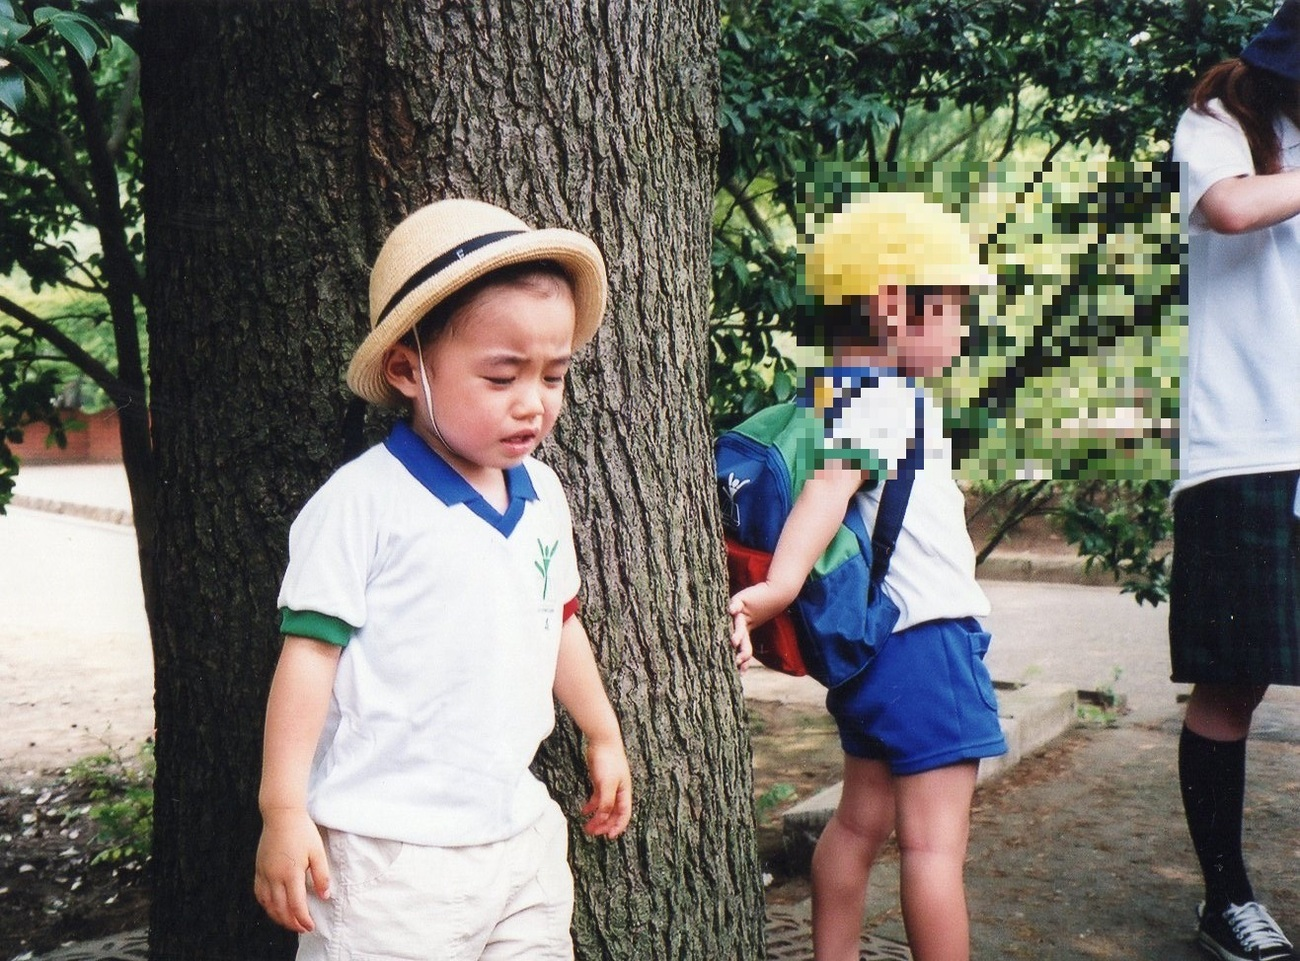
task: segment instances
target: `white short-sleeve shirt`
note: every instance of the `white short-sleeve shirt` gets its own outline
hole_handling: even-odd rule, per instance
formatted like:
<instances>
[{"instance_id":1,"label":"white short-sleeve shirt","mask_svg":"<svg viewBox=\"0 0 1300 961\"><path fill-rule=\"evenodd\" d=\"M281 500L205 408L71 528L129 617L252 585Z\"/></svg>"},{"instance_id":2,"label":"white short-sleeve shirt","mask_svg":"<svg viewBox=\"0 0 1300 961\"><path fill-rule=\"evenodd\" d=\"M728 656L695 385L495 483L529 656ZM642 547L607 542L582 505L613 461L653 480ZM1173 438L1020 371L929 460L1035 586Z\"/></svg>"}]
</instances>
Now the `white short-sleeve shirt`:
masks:
<instances>
[{"instance_id":1,"label":"white short-sleeve shirt","mask_svg":"<svg viewBox=\"0 0 1300 961\"><path fill-rule=\"evenodd\" d=\"M828 413L827 447L830 457L845 450L870 452L891 476L914 447L921 446L920 462L883 589L901 610L895 632L932 620L988 615L990 603L975 579L975 553L966 527L963 496L953 477L951 444L944 434L942 411L910 380L894 375L858 370L851 376L831 376L829 385L813 394ZM856 504L868 531L874 530L883 483L856 495ZM918 425L918 395L922 417Z\"/></svg>"},{"instance_id":2,"label":"white short-sleeve shirt","mask_svg":"<svg viewBox=\"0 0 1300 961\"><path fill-rule=\"evenodd\" d=\"M1189 311L1189 345L1181 380L1179 476L1175 490L1218 477L1300 468L1300 216L1266 229L1233 236L1210 231L1197 205L1210 187L1221 180L1255 173L1248 145L1239 124L1224 111L1218 101L1210 101L1208 115L1190 109L1182 116L1174 139L1174 157L1182 166L1181 205L1188 243L1187 288ZM1278 124L1284 170L1300 169L1300 131L1287 119Z\"/></svg>"},{"instance_id":3,"label":"white short-sleeve shirt","mask_svg":"<svg viewBox=\"0 0 1300 961\"><path fill-rule=\"evenodd\" d=\"M289 564L279 596L280 607L343 622L353 630L340 658L329 709L310 774L308 811L317 824L352 833L438 847L484 844L510 837L534 823L548 802L546 788L528 771L537 747L554 726L553 688L562 618L580 587L567 504L556 474L532 458L506 473L511 504L502 516L403 423L386 441L337 471L308 502L291 528Z\"/></svg>"}]
</instances>

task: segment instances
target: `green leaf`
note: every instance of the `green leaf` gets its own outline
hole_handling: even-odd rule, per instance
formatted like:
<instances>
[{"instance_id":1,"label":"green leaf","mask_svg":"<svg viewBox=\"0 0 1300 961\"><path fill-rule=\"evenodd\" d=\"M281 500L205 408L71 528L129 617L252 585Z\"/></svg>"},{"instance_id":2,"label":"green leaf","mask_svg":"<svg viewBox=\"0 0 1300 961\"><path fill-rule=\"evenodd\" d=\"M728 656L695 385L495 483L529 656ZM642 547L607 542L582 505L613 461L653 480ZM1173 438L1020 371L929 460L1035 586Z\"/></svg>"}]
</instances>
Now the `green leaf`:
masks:
<instances>
[{"instance_id":1,"label":"green leaf","mask_svg":"<svg viewBox=\"0 0 1300 961\"><path fill-rule=\"evenodd\" d=\"M18 46L7 52L11 63L24 77L29 85L28 93L35 95L43 103L47 101L49 91L57 87L58 79L52 64L44 54L32 48L24 46Z\"/></svg>"},{"instance_id":2,"label":"green leaf","mask_svg":"<svg viewBox=\"0 0 1300 961\"><path fill-rule=\"evenodd\" d=\"M90 64L99 49L108 46L109 38L99 25L83 15L58 10L51 7L38 8L32 19L38 24L45 24L58 33L75 51L86 64Z\"/></svg>"},{"instance_id":3,"label":"green leaf","mask_svg":"<svg viewBox=\"0 0 1300 961\"><path fill-rule=\"evenodd\" d=\"M0 104L15 114L19 114L25 105L27 96L27 84L21 73L13 66L0 67Z\"/></svg>"},{"instance_id":4,"label":"green leaf","mask_svg":"<svg viewBox=\"0 0 1300 961\"><path fill-rule=\"evenodd\" d=\"M15 18L11 12L7 13L0 8L0 52L7 53L30 32L32 28L24 22Z\"/></svg>"}]
</instances>

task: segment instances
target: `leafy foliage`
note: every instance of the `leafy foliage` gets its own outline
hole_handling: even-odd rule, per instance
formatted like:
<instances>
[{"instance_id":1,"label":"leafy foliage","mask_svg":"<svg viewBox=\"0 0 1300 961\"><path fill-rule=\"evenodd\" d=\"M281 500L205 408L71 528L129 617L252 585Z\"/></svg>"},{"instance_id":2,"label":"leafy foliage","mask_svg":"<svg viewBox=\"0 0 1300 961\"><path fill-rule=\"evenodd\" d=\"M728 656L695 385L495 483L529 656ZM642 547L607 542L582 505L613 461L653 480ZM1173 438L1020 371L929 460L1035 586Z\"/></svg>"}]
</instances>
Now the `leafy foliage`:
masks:
<instances>
[{"instance_id":1,"label":"leafy foliage","mask_svg":"<svg viewBox=\"0 0 1300 961\"><path fill-rule=\"evenodd\" d=\"M58 391L58 374L54 369L36 367L35 355L36 345L32 338L15 335L10 350L0 355L0 430L3 434L0 450L0 515L11 498L19 464L8 444L23 441L24 429L35 423L48 425L50 439L61 446L66 444L63 422L48 400Z\"/></svg>"},{"instance_id":2,"label":"leafy foliage","mask_svg":"<svg viewBox=\"0 0 1300 961\"><path fill-rule=\"evenodd\" d=\"M0 68L0 104L14 113L21 113L31 97L48 106L51 90L58 85L56 68L42 45L43 40L56 37L66 44L85 62L89 63L100 48L108 46L108 36L94 20L80 13L51 6L38 6L33 10L29 19L22 7L11 0L0 0L0 47L9 62Z\"/></svg>"},{"instance_id":3,"label":"leafy foliage","mask_svg":"<svg viewBox=\"0 0 1300 961\"><path fill-rule=\"evenodd\" d=\"M147 741L134 758L124 757L120 751L112 750L80 760L69 769L66 780L88 788L90 801L88 813L99 829L96 840L106 846L94 858L92 863L108 862L143 864L151 853L154 800L153 785L156 769L153 741Z\"/></svg>"},{"instance_id":4,"label":"leafy foliage","mask_svg":"<svg viewBox=\"0 0 1300 961\"><path fill-rule=\"evenodd\" d=\"M1172 485L1168 480L1150 480L1141 482L1126 481L1107 485L1096 483L1072 485L1060 509L1063 530L1070 541L1079 545L1079 552L1088 559L1088 567L1098 563L1114 573L1124 592L1133 594L1138 603L1157 604L1168 597L1171 558L1169 544L1172 533L1172 521L1167 507Z\"/></svg>"},{"instance_id":5,"label":"leafy foliage","mask_svg":"<svg viewBox=\"0 0 1300 961\"><path fill-rule=\"evenodd\" d=\"M823 217L858 191L903 183L959 210L984 234L989 262L1000 274L996 302L984 304L970 354L947 398L956 450L972 475L1030 485L1057 476L1043 496L1083 497L1079 481L1169 477L1177 399L1170 370L1179 352L1181 318L1175 178L1160 162L1192 81L1207 66L1234 54L1273 12L1269 0L1207 0L1179 5L1157 0L1108 0L1084 5L1067 0L911 0L783 0L758 6L733 0L723 7L721 133L714 257L713 413L720 428L788 393L795 373L791 333L796 312L809 306L799 287L797 248ZM1112 523L1105 530L1128 545L1091 552L1099 563L1128 563L1121 577L1136 577L1138 544ZM1155 601L1164 583L1150 570L1136 596ZM1145 517L1129 519L1142 531Z\"/></svg>"},{"instance_id":6,"label":"leafy foliage","mask_svg":"<svg viewBox=\"0 0 1300 961\"><path fill-rule=\"evenodd\" d=\"M0 277L8 278L0 293L0 412L6 432L0 456L0 505L8 499L17 462L8 446L26 422L56 423L60 395L71 381L89 381L116 406L143 401L145 392L142 338L143 248L140 201L138 59L132 47L139 26L124 16L117 0L72 0L46 5L0 0L0 231Z\"/></svg>"},{"instance_id":7,"label":"leafy foliage","mask_svg":"<svg viewBox=\"0 0 1300 961\"><path fill-rule=\"evenodd\" d=\"M799 303L796 246L820 216L866 183L877 184L893 165L920 171L941 163L972 166L1015 160L1042 165L1059 157L1151 161L1162 157L1191 80L1208 65L1235 52L1272 12L1267 0L1169 4L1161 0L1111 0L1083 5L1066 0L913 0L901 4L866 0L786 0L754 6L736 1L724 4L721 49L720 153L714 255L715 382L714 412L721 426L737 418L739 406L761 406L771 399L733 390L736 376L721 368L738 365L790 371L779 346ZM1131 202L1107 209L1132 219L1146 212ZM1085 279L1095 265L1081 260L1073 274ZM732 338L739 324L751 332Z\"/></svg>"},{"instance_id":8,"label":"leafy foliage","mask_svg":"<svg viewBox=\"0 0 1300 961\"><path fill-rule=\"evenodd\" d=\"M762 824L782 805L797 798L797 790L794 785L784 782L778 782L767 789L755 800L755 819L757 823Z\"/></svg>"}]
</instances>

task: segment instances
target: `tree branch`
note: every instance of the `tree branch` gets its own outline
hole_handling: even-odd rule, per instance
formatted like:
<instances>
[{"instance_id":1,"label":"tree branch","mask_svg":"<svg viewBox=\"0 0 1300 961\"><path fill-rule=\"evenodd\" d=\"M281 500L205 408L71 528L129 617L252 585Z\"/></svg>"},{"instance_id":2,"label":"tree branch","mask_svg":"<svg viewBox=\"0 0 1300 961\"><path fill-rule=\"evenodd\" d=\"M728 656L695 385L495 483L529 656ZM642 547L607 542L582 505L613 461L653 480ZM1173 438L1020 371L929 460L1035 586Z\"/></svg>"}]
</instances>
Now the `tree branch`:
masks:
<instances>
[{"instance_id":1,"label":"tree branch","mask_svg":"<svg viewBox=\"0 0 1300 961\"><path fill-rule=\"evenodd\" d=\"M930 164L936 163L949 153L970 139L980 128L988 118L975 119L976 106L971 106L971 121L964 130L960 132L931 154L926 162Z\"/></svg>"},{"instance_id":2,"label":"tree branch","mask_svg":"<svg viewBox=\"0 0 1300 961\"><path fill-rule=\"evenodd\" d=\"M144 289L142 272L127 243L125 219L121 208L116 167L110 154L100 115L93 78L84 62L74 55L68 53L67 60L90 163L90 177L99 215L96 220L104 257L103 266L107 300L114 331L119 377L127 384L143 393L145 385L141 347L135 311L135 298L143 299Z\"/></svg>"},{"instance_id":3,"label":"tree branch","mask_svg":"<svg viewBox=\"0 0 1300 961\"><path fill-rule=\"evenodd\" d=\"M68 200L75 207L82 218L92 225L96 223L96 211L93 197L83 184L70 175L56 156L32 151L22 141L0 132L0 144L12 151L14 155L47 171ZM60 143L58 152L66 162L71 152L64 135L59 131L44 126L45 131L51 134L52 139ZM74 156L71 164L76 165Z\"/></svg>"},{"instance_id":4,"label":"tree branch","mask_svg":"<svg viewBox=\"0 0 1300 961\"><path fill-rule=\"evenodd\" d=\"M51 322L37 315L6 297L0 294L0 310L62 353L65 359L101 387L117 406L122 407L134 402L144 402L143 392L135 390L119 378L105 365L86 351Z\"/></svg>"},{"instance_id":5,"label":"tree branch","mask_svg":"<svg viewBox=\"0 0 1300 961\"><path fill-rule=\"evenodd\" d=\"M1007 134L998 160L1001 161L1006 159L1014 149L1016 136L1018 132L1019 117L1021 104L1020 85L1013 83L1011 97L1012 114L1008 126Z\"/></svg>"},{"instance_id":6,"label":"tree branch","mask_svg":"<svg viewBox=\"0 0 1300 961\"><path fill-rule=\"evenodd\" d=\"M110 127L110 133L107 143L107 149L111 157L116 161L120 160L126 142L135 125L136 114L135 101L139 92L141 72L139 59L134 59L127 73L122 91L118 97Z\"/></svg>"},{"instance_id":7,"label":"tree branch","mask_svg":"<svg viewBox=\"0 0 1300 961\"><path fill-rule=\"evenodd\" d=\"M747 221L769 244L775 240L770 228L748 194L744 185L738 183L733 179L726 184L726 188L732 195L738 207L744 214Z\"/></svg>"}]
</instances>

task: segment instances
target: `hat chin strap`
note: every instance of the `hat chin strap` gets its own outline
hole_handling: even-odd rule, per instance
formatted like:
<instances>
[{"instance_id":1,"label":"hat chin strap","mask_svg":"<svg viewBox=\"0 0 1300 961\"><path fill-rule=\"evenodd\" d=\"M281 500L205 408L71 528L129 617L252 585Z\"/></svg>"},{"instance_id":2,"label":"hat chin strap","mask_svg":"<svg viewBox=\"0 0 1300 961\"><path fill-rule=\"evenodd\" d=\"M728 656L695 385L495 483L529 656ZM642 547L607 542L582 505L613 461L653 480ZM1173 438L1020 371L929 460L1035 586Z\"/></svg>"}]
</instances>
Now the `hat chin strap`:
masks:
<instances>
[{"instance_id":1,"label":"hat chin strap","mask_svg":"<svg viewBox=\"0 0 1300 961\"><path fill-rule=\"evenodd\" d=\"M458 457L462 456L446 441L439 428L434 413L430 388L428 382L423 358L419 332L417 323L415 330L415 335L420 382L426 409L435 437L448 451Z\"/></svg>"}]
</instances>

